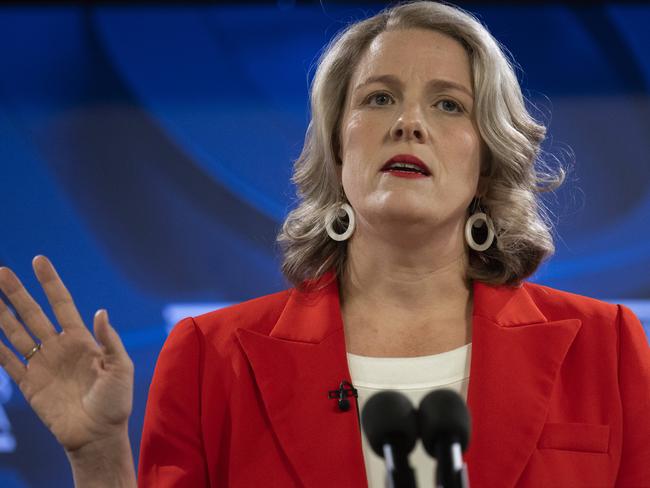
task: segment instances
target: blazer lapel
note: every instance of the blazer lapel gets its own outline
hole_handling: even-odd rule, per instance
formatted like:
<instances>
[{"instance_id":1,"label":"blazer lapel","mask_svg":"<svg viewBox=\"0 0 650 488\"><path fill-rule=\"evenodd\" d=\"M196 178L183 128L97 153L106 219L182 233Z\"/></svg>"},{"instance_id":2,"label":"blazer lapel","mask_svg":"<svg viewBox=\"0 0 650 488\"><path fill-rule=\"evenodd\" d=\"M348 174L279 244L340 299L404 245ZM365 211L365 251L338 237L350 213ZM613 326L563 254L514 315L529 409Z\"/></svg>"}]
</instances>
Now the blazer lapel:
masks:
<instances>
[{"instance_id":1,"label":"blazer lapel","mask_svg":"<svg viewBox=\"0 0 650 488\"><path fill-rule=\"evenodd\" d=\"M361 443L361 434L354 400L347 412L340 411L336 400L328 399L328 391L337 389L342 380L350 381L340 309L337 283L333 274L328 272L319 283L330 283L320 292L292 292L281 316L269 336L243 329L237 331L238 338L250 363L267 412L280 443L297 474L305 486L367 486Z\"/></svg>"},{"instance_id":2,"label":"blazer lapel","mask_svg":"<svg viewBox=\"0 0 650 488\"><path fill-rule=\"evenodd\" d=\"M468 389L468 406L471 413L473 430L466 458L472 486L481 487L510 487L515 485L536 446L546 419L548 404L562 363L581 325L578 319L548 321L532 300L525 287L493 287L475 282L470 379Z\"/></svg>"}]
</instances>

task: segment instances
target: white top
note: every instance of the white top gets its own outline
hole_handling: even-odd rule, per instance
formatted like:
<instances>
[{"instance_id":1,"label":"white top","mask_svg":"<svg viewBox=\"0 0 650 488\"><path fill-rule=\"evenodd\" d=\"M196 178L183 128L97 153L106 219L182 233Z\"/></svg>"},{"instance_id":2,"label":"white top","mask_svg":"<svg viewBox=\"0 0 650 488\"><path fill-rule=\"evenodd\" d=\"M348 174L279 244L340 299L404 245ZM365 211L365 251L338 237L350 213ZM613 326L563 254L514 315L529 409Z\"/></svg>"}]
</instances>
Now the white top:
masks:
<instances>
[{"instance_id":1,"label":"white top","mask_svg":"<svg viewBox=\"0 0 650 488\"><path fill-rule=\"evenodd\" d=\"M398 391L407 396L416 408L423 397L432 390L446 388L454 390L466 400L470 369L471 343L452 350L434 355L409 358L384 358L360 356L348 353L347 357L352 383L358 391L358 400L360 412L369 397L381 390L391 390ZM416 471L417 487L434 487L435 460L428 455L419 440L409 457L410 466ZM362 444L369 488L385 488L385 468L383 459L373 452L364 434Z\"/></svg>"}]
</instances>

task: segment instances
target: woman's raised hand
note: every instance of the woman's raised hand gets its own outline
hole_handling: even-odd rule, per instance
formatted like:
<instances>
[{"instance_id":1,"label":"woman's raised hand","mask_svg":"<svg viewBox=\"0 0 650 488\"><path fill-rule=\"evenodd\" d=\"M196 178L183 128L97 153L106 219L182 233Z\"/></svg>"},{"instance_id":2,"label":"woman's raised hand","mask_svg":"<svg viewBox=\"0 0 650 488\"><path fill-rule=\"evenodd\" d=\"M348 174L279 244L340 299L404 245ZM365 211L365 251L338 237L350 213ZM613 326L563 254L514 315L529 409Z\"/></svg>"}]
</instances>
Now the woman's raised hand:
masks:
<instances>
[{"instance_id":1,"label":"woman's raised hand","mask_svg":"<svg viewBox=\"0 0 650 488\"><path fill-rule=\"evenodd\" d=\"M0 299L0 325L8 340L24 358L19 358L4 344L0 341L0 364L16 383L35 412L55 436L60 444L70 453L100 445L106 440L119 437L125 432L132 405L133 377L133 364L115 330L109 325L107 311L99 310L94 317L94 338L84 324L70 295L51 263L43 255L33 259L34 271L47 297L61 329L60 333L9 268L0 268L0 288L17 312L17 318Z\"/></svg>"}]
</instances>

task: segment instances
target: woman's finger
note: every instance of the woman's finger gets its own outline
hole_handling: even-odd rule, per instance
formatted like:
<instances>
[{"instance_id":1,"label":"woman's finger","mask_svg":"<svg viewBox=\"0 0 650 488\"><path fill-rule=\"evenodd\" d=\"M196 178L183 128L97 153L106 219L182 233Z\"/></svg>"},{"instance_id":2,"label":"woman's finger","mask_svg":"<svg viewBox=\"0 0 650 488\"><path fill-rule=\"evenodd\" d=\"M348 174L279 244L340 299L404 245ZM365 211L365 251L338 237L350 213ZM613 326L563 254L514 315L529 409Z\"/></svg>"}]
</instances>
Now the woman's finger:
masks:
<instances>
[{"instance_id":1,"label":"woman's finger","mask_svg":"<svg viewBox=\"0 0 650 488\"><path fill-rule=\"evenodd\" d=\"M39 255L34 258L32 263L34 271L39 282L43 288L48 300L59 323L63 330L77 327L81 327L85 328L83 321L70 294L60 278L54 267L48 259L44 256Z\"/></svg>"},{"instance_id":2,"label":"woman's finger","mask_svg":"<svg viewBox=\"0 0 650 488\"><path fill-rule=\"evenodd\" d=\"M15 274L9 268L3 267L0 270L0 288L8 299L12 304L27 328L42 342L52 336L57 334L56 330L53 325L38 304L25 289L23 285Z\"/></svg>"},{"instance_id":3,"label":"woman's finger","mask_svg":"<svg viewBox=\"0 0 650 488\"><path fill-rule=\"evenodd\" d=\"M0 327L9 341L20 354L25 355L36 345L35 341L29 334L23 325L19 322L11 311L0 298Z\"/></svg>"},{"instance_id":4,"label":"woman's finger","mask_svg":"<svg viewBox=\"0 0 650 488\"><path fill-rule=\"evenodd\" d=\"M104 309L97 311L94 318L94 330L95 336L99 343L102 345L107 356L112 357L119 361L128 360L129 359L128 354L119 336L112 326L110 325L107 311Z\"/></svg>"},{"instance_id":5,"label":"woman's finger","mask_svg":"<svg viewBox=\"0 0 650 488\"><path fill-rule=\"evenodd\" d=\"M15 383L19 385L26 371L25 365L16 356L12 351L1 342L0 343L0 365L14 381Z\"/></svg>"}]
</instances>

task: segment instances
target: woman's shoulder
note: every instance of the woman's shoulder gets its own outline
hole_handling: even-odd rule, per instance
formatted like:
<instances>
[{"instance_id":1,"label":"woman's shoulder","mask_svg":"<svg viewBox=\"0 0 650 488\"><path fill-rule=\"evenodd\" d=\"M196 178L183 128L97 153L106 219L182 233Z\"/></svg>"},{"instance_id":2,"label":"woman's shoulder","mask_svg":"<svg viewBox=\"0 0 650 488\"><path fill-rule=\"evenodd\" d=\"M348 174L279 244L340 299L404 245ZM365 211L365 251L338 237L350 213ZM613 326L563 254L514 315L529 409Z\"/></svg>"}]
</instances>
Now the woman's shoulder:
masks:
<instances>
[{"instance_id":1,"label":"woman's shoulder","mask_svg":"<svg viewBox=\"0 0 650 488\"><path fill-rule=\"evenodd\" d=\"M559 320L575 318L598 321L609 323L615 322L620 312L620 305L602 300L530 282L525 282L521 284L540 310L549 320Z\"/></svg>"},{"instance_id":2,"label":"woman's shoulder","mask_svg":"<svg viewBox=\"0 0 650 488\"><path fill-rule=\"evenodd\" d=\"M293 290L289 289L242 302L193 317L188 317L178 322L172 329L163 347L163 351L193 351L197 353L210 349L213 360L215 352L218 356L230 357L238 351L237 331L242 328L265 335L270 333L281 314Z\"/></svg>"},{"instance_id":3,"label":"woman's shoulder","mask_svg":"<svg viewBox=\"0 0 650 488\"><path fill-rule=\"evenodd\" d=\"M232 334L238 329L248 329L263 334L268 334L277 321L285 307L293 289L289 289L258 297L215 310L204 314L193 317L193 321L203 334L208 335L220 334L218 335Z\"/></svg>"}]
</instances>

